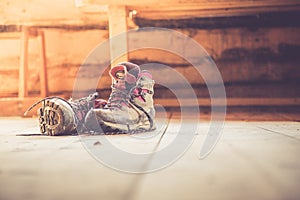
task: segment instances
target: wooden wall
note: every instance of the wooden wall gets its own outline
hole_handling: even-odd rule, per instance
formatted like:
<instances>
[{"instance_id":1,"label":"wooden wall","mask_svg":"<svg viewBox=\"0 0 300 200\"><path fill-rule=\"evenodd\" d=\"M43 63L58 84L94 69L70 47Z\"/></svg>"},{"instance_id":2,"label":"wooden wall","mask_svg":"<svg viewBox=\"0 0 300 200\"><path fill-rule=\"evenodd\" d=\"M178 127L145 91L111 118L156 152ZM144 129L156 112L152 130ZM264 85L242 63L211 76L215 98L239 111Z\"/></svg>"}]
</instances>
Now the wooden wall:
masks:
<instances>
[{"instance_id":1,"label":"wooden wall","mask_svg":"<svg viewBox=\"0 0 300 200\"><path fill-rule=\"evenodd\" d=\"M270 97L275 96L299 96L298 84L300 75L299 70L299 59L298 55L300 42L299 33L299 27L263 27L253 30L246 27L237 27L233 28L206 29L188 28L174 29L194 39L205 48L215 61L222 75L224 82L228 88L228 96L260 96L265 95ZM75 77L79 67L92 50L99 44L108 38L108 31L96 29L80 30L56 29L49 28L45 29L49 87L50 94L57 94L68 93L72 91ZM0 34L0 46L6 48L1 48L0 55L1 64L0 67L0 93L1 97L10 96L16 96L18 89L18 75L20 48L19 32L4 32ZM195 74L195 70L186 62L181 57L175 56L170 53L157 50L139 50L141 51L131 52L129 56L130 60L139 64L143 64L149 62L160 62L173 67L187 78L191 84L200 86L205 84L202 78ZM37 38L32 36L29 43L29 63L30 75L28 78L30 93L38 93L39 87L38 66L40 63L39 53L40 47ZM110 82L107 73L99 85L99 89L109 88ZM129 37L129 44L135 42L143 43L143 32L137 32L140 41L131 41ZM171 38L166 38L160 42L170 42ZM244 87L250 89L244 91ZM92 74L92 76L97 76L97 74ZM270 84L274 84L273 88Z\"/></svg>"},{"instance_id":2,"label":"wooden wall","mask_svg":"<svg viewBox=\"0 0 300 200\"><path fill-rule=\"evenodd\" d=\"M74 78L79 67L83 62L85 58L96 45L108 38L108 34L106 30L80 30L56 29L45 29L46 48L48 71L49 90L51 94L72 90L74 82ZM18 90L18 74L20 51L20 44L19 33L0 33L0 45L7 48L1 48L0 55L1 64L0 67L0 92L1 96L15 96ZM39 55L40 48L40 44L37 37L31 36L29 42L29 66L30 76L28 77L29 87L29 91L32 93L37 93L39 89L39 85L38 68L41 63Z\"/></svg>"},{"instance_id":3,"label":"wooden wall","mask_svg":"<svg viewBox=\"0 0 300 200\"><path fill-rule=\"evenodd\" d=\"M264 0L257 1L258 10L252 1L241 1L242 4L234 4L224 1L215 1L210 4L197 0L199 7L192 5L185 7L175 6L171 9L166 5L154 11L149 7L138 3L135 8L134 1L130 1L128 11L138 9L137 15L128 15L129 28L156 27L169 28L180 32L192 38L203 46L216 63L224 81L227 96L233 98L281 98L300 99L300 69L299 65L300 35L300 16L299 6L297 1L290 0L285 2L285 6L280 7L284 2L273 0L264 1ZM65 13L63 11L71 6L70 0L61 5L57 13L48 18L43 11L38 12L30 6L18 1L6 2L1 7L3 16L0 26L0 97L17 97L18 87L18 76L20 53L20 25L24 24L36 28L44 30L45 34L49 88L50 95L60 95L64 97L70 97L74 86L75 77L81 64L93 49L102 42L109 38L107 14L99 11L106 6L90 7L98 12L81 13L79 8L73 7ZM203 98L210 98L204 81L190 64L181 57L168 52L155 49L145 49L129 53L129 60L138 64L157 62L170 66L186 77L193 86L198 97ZM27 78L30 96L38 95L40 82L38 74L38 67L41 63L39 42L36 34L31 34L29 42L29 74ZM99 82L97 88L103 98L108 98L111 82L106 69L106 72ZM157 84L155 98L174 98L173 93ZM144 31L137 31L134 35L138 40L128 37L128 45L143 44L145 36ZM182 48L182 52L188 52L185 46L178 47L173 37L162 38L160 42L172 45L176 48ZM86 81L99 78L92 65L86 76ZM35 0L29 5L38 4L42 10L49 6L47 2L42 5ZM14 10L11 4L26 6L23 10ZM176 84L176 80L164 73L168 82ZM50 11L54 13L58 0L52 2ZM18 12L16 16L8 15L14 11ZM153 69L154 74L164 74L157 71ZM212 8L204 7L207 5L213 6ZM138 11L143 8L145 12ZM82 91L83 95L88 91ZM269 105L266 101L263 105Z\"/></svg>"}]
</instances>

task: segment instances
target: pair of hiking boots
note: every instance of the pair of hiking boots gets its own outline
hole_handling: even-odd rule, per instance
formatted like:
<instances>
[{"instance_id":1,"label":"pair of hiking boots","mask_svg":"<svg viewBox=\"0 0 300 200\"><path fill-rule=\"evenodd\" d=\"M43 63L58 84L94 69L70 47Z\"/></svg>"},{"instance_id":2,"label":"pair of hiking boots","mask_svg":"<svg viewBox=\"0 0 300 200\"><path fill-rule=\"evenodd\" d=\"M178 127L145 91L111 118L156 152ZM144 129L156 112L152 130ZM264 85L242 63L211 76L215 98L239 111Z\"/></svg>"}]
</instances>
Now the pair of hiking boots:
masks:
<instances>
[{"instance_id":1,"label":"pair of hiking boots","mask_svg":"<svg viewBox=\"0 0 300 200\"><path fill-rule=\"evenodd\" d=\"M128 62L123 62L112 68L109 73L113 80L112 91L108 100L98 99L98 93L95 93L81 99L68 101L59 97L48 97L38 102L29 109L42 102L42 107L38 109L38 114L40 130L42 134L53 135L63 135L90 132L89 133L109 134L126 133L133 133L155 130L155 121L154 123L155 110L153 105L154 81L149 71L141 71L138 65Z\"/></svg>"}]
</instances>

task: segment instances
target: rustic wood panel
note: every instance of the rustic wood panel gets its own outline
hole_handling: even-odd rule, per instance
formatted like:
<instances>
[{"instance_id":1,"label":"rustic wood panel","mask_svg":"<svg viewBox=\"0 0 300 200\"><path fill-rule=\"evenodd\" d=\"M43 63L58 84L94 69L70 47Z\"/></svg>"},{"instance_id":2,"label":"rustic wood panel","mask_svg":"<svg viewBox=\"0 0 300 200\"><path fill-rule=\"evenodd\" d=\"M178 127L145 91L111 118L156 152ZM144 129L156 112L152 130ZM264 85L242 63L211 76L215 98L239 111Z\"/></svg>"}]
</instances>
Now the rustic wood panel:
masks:
<instances>
[{"instance_id":1,"label":"rustic wood panel","mask_svg":"<svg viewBox=\"0 0 300 200\"><path fill-rule=\"evenodd\" d=\"M275 110L274 106L277 107L282 108L283 106L294 107L300 106L300 98L294 97L287 97L279 98L275 97L265 98L266 97L258 98L257 97L251 98L243 98L231 97L226 99L226 105L231 107L250 106L258 106L258 107L262 106L273 107ZM40 99L39 97L34 97L30 98L21 99L15 98L0 98L0 108L7 108L9 109L1 109L0 116L22 116L26 109L32 104L36 101ZM197 99L198 104L194 104L196 99L191 99L187 98L185 99L181 99L181 105L176 98L155 98L155 103L163 106L167 108L169 107L188 106L196 106L198 105L202 107L211 107L211 99L206 97ZM215 99L216 106L224 106L222 98L221 100ZM28 116L35 115L36 111L37 110L33 110ZM71 97L66 95L59 95L66 98ZM229 110L233 110L230 107Z\"/></svg>"},{"instance_id":2,"label":"rustic wood panel","mask_svg":"<svg viewBox=\"0 0 300 200\"><path fill-rule=\"evenodd\" d=\"M21 46L20 64L19 73L19 89L18 93L20 98L23 98L27 96L28 94L28 89L27 85L28 81L27 82L28 72L28 52L29 34L29 28L25 26L23 27L22 27Z\"/></svg>"},{"instance_id":3,"label":"rustic wood panel","mask_svg":"<svg viewBox=\"0 0 300 200\"><path fill-rule=\"evenodd\" d=\"M152 1L151 0L143 1L132 0L124 2L117 0L111 1L109 2L101 0L82 0L79 2L87 8L91 7L94 12L103 12L103 5L126 5L129 11L134 10L135 12L135 16L139 18L154 19L178 19L196 17L204 17L212 16L210 17L223 16L235 16L251 14L261 12L268 12L289 10L300 10L300 5L299 1L295 0L279 1L281 0L259 0L255 1L247 0L232 0L228 1L224 0L217 0L213 1L205 0L199 0L193 1L189 0L183 1L176 0ZM95 9L95 5L99 7L99 10Z\"/></svg>"},{"instance_id":4,"label":"rustic wood panel","mask_svg":"<svg viewBox=\"0 0 300 200\"><path fill-rule=\"evenodd\" d=\"M92 50L104 40L108 38L108 30L95 30L73 31L58 29L44 29L46 52L48 76L48 81L50 92L67 91L72 90L74 82L74 78L78 69ZM0 36L0 46L5 46L5 49L0 49L0 96L7 96L11 94L15 94L18 90L18 76L20 49L21 45L20 38L14 36L20 36L20 33L2 33ZM37 93L40 89L39 68L42 62L42 58L40 55L41 42L39 37L32 36L29 38L28 61L28 74L26 78L29 93ZM64 85L60 84L64 81Z\"/></svg>"},{"instance_id":5,"label":"rustic wood panel","mask_svg":"<svg viewBox=\"0 0 300 200\"><path fill-rule=\"evenodd\" d=\"M41 64L39 72L40 84L40 95L41 97L45 97L48 96L48 81L47 64L46 52L45 39L45 35L43 30L38 30L38 34L40 38L41 47L40 48Z\"/></svg>"},{"instance_id":6,"label":"rustic wood panel","mask_svg":"<svg viewBox=\"0 0 300 200\"><path fill-rule=\"evenodd\" d=\"M194 39L202 45L214 59L221 73L225 83L281 82L290 81L299 79L299 58L297 54L300 48L299 28L268 28L253 30L236 28L232 29L198 30L199 29L178 29L178 30ZM108 32L99 30L81 31L67 31L59 29L44 29L47 57L49 82L49 89L50 93L57 93L69 91L73 89L76 73L90 51L108 37ZM191 84L204 84L203 79L193 67L180 55L176 55L162 50L152 49L144 49L134 52L130 52L129 57L131 61L139 64L143 64L151 62L157 62L170 66L185 76ZM2 96L6 96L10 94L15 94L18 89L16 83L18 80L17 68L18 69L20 43L19 39L0 40L0 45L8 46L5 51L1 51L0 80L2 84L0 86L0 92ZM31 37L29 43L29 80L28 84L29 92L39 92L39 83L38 70L41 60L39 54L40 42L38 37ZM93 63L85 63L89 65L82 79L82 90L91 89L86 87L91 79L99 79L99 75L97 72L97 67L93 67ZM191 52L185 49L183 45L171 43L175 39L171 37L169 38L162 38L160 42L164 42L172 48L182 48L183 56L188 53L197 58L197 52ZM129 37L128 44L133 45L140 42L146 46L151 44L147 44L143 39L145 36L143 32L139 30L134 37ZM106 72L96 87L100 89L109 88L111 83L110 78ZM168 71L160 71L153 69L153 75L158 76L165 73L166 80L170 82L176 84L176 80L167 77Z\"/></svg>"},{"instance_id":7,"label":"rustic wood panel","mask_svg":"<svg viewBox=\"0 0 300 200\"><path fill-rule=\"evenodd\" d=\"M168 6L171 10L170 5L171 5L175 7L178 6L186 6L188 7L193 6L197 6L204 9L224 8L237 7L242 7L257 6L255 7L264 6L277 5L281 6L286 5L295 5L299 4L299 1L295 0L288 0L284 1L276 0L255 0L257 1L249 0L212 0L214 1L208 0L145 0L141 1L137 0L127 0L126 2L119 0L111 0L110 2L109 0L109 5L125 5L123 4L130 6L147 6L154 9L160 9L159 6ZM82 3L88 5L104 5L108 4L108 2L104 0L81 0Z\"/></svg>"},{"instance_id":8,"label":"rustic wood panel","mask_svg":"<svg viewBox=\"0 0 300 200\"><path fill-rule=\"evenodd\" d=\"M23 1L15 0L2 0L0 3L0 24L5 24L9 25L13 24L26 25L64 25L68 24L73 25L96 24L94 22L101 24L105 27L107 23L108 19L107 20L106 12L96 13L89 15L84 14L80 9L75 6L75 1L69 1L54 0L50 1L32 0Z\"/></svg>"},{"instance_id":9,"label":"rustic wood panel","mask_svg":"<svg viewBox=\"0 0 300 200\"><path fill-rule=\"evenodd\" d=\"M186 28L209 29L228 28L241 27L245 27L249 29L257 29L261 27L300 27L300 22L294 19L300 18L300 5L298 8L297 6L290 9L278 9L277 11L269 12L260 12L255 8L256 12L244 14L240 16L236 15L228 14L228 16L223 16L209 15L208 13L200 15L195 14L195 17L189 17L181 19L173 18L171 13L169 18L165 19L166 17L161 19L158 13L154 13L157 17L152 17L140 15L136 15L133 19L136 24L140 27L152 27L175 28Z\"/></svg>"},{"instance_id":10,"label":"rustic wood panel","mask_svg":"<svg viewBox=\"0 0 300 200\"><path fill-rule=\"evenodd\" d=\"M163 20L167 20L171 23L175 18L175 20L182 19L201 18L206 21L208 18L219 17L225 17L230 18L248 16L259 16L263 13L279 12L292 11L300 11L300 5L270 5L266 7L258 7L254 6L244 7L226 8L208 9L202 9L198 6L182 7L163 7L159 10L155 10L155 8L147 7L139 7L133 6L129 9L135 10L136 14L132 17L135 19L143 19L151 21ZM186 23L190 24L187 19ZM173 23L169 24L172 25Z\"/></svg>"},{"instance_id":11,"label":"rustic wood panel","mask_svg":"<svg viewBox=\"0 0 300 200\"><path fill-rule=\"evenodd\" d=\"M226 98L226 106L300 106L300 98ZM33 97L27 98L22 99L16 98L0 98L0 107L6 109L0 109L0 116L24 116L24 112L34 103L41 99L38 97ZM170 99L155 99L154 103L160 105L164 106L166 108L170 107L189 106L196 106L211 107L211 98L206 98L194 99L181 99L180 102L176 99L172 98ZM215 106L224 106L224 99L214 99ZM27 116L29 117L32 116L36 116L37 108L36 106ZM197 104L193 103L197 102Z\"/></svg>"},{"instance_id":12,"label":"rustic wood panel","mask_svg":"<svg viewBox=\"0 0 300 200\"><path fill-rule=\"evenodd\" d=\"M215 106L300 106L300 98L227 98L226 100L226 104L224 105L224 99L214 99L215 105ZM155 104L159 104L164 106L167 107L174 107L189 106L211 106L211 99L209 98L202 98L197 100L193 99L181 99L179 102L177 99L171 98L173 99L155 99ZM195 105L195 102L197 102L197 104Z\"/></svg>"},{"instance_id":13,"label":"rustic wood panel","mask_svg":"<svg viewBox=\"0 0 300 200\"><path fill-rule=\"evenodd\" d=\"M298 52L300 48L299 25L298 19L300 2L296 0L281 1L277 0L260 0L256 1L244 0L218 0L213 1L201 0L191 1L151 0L141 1L131 0L124 2L113 0L109 4L116 6L121 5L124 11L122 15L126 22L126 12L134 11L130 15L139 27L152 26L174 28L192 38L204 47L216 63L223 77L229 96L228 105L235 106L243 105L258 106L268 105L275 106L299 106L299 83L300 73ZM92 49L103 41L108 38L108 31L99 29L107 29L107 1L99 0L82 0L83 7L67 10L71 3L54 1L41 3L34 0L27 2L18 2L14 0L9 3L5 0L0 10L3 16L2 21L4 31L18 31L18 24L30 24L45 30L45 38L49 78L48 82L50 94L71 94L79 67ZM199 59L198 53L187 49L183 43L176 43L176 38L163 38L159 41L146 41L144 33L140 31L135 33L135 37L128 37L128 45L143 44L154 42L163 42L171 48L180 48L183 55L177 55L161 50L144 49L136 52L130 52L129 59L139 64L151 62L158 62L170 66L185 77L191 83L194 88L205 87L205 81L184 58ZM0 45L4 44L8 49L0 51L0 83L0 97L9 94L16 94L18 87L15 83L19 80L17 73L20 47L17 41L19 32L10 34L4 33L0 34ZM30 94L38 94L40 81L37 68L41 60L39 53L39 40L32 34L29 43L29 49L28 90ZM86 63L89 67L81 79L81 89L84 94L96 88L100 91L106 91L108 96L111 80L107 72L100 78L94 63ZM163 88L156 87L155 99L165 105L176 106L177 100ZM177 85L176 80L168 75L168 71L153 69L154 78L161 76L170 84ZM200 105L209 106L208 92L200 89L197 93ZM90 86L90 81L99 79L97 86ZM54 11L57 15L45 16ZM269 87L255 88L265 84ZM86 10L89 14L80 12ZM284 87L290 87L285 92ZM7 15L10 13L17 13L14 15ZM278 84L282 84L277 91ZM252 94L249 90L255 90ZM190 99L186 99L188 105ZM159 32L155 33L159 37ZM184 90L180 91L185 94ZM57 7L58 3L61 7Z\"/></svg>"},{"instance_id":14,"label":"rustic wood panel","mask_svg":"<svg viewBox=\"0 0 300 200\"><path fill-rule=\"evenodd\" d=\"M31 97L27 98L21 98L23 99L17 98L0 98L0 116L24 116L24 113L31 105L41 99L39 98L41 97ZM35 107L29 114L28 116L36 115L37 110Z\"/></svg>"},{"instance_id":15,"label":"rustic wood panel","mask_svg":"<svg viewBox=\"0 0 300 200\"><path fill-rule=\"evenodd\" d=\"M230 51L230 49L243 49L251 54L252 50L266 49L275 56L277 57L276 53L285 53L280 51L280 46L287 45L300 45L299 27L289 27L287 28L262 28L254 30L246 28L232 28L224 29L200 30L196 28L188 29L176 29L199 43L208 53L211 56L216 60L226 57L226 52ZM153 37L156 40L146 40L142 38L147 37L147 32L139 31L129 35L129 44L133 49L136 44L142 44L146 47L151 46L153 42L158 42L170 47L170 49L175 48L182 51L182 55L176 56L170 54L172 53L167 54L167 52L159 52L156 50L152 53L153 50L148 51L144 49L145 54L138 55L138 52L130 52L130 59L141 59L155 60L167 63L172 63L176 64L180 63L184 63L181 57L198 58L200 53L198 52L189 51L185 45L179 42L175 42L177 38L171 35L167 38L160 38L160 31L158 30L153 32ZM256 56L260 56L259 52Z\"/></svg>"},{"instance_id":16,"label":"rustic wood panel","mask_svg":"<svg viewBox=\"0 0 300 200\"><path fill-rule=\"evenodd\" d=\"M127 35L126 33L128 29L127 24L127 11L125 6L109 6L109 34L110 38L114 38L112 37L119 35L116 39L111 39L110 41L110 50L111 64L112 66L116 65L121 62L128 61L128 53L127 55L128 48L127 39ZM125 54L122 52L126 52Z\"/></svg>"}]
</instances>

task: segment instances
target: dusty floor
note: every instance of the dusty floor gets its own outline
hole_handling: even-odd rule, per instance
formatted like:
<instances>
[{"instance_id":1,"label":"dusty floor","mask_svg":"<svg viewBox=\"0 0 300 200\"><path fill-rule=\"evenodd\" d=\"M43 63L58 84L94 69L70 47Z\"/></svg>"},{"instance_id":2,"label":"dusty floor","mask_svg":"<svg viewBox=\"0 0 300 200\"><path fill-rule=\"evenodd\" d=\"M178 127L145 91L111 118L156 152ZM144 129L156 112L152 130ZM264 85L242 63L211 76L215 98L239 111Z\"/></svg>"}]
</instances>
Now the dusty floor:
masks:
<instances>
[{"instance_id":1,"label":"dusty floor","mask_svg":"<svg viewBox=\"0 0 300 200\"><path fill-rule=\"evenodd\" d=\"M37 122L35 118L0 118L0 200L27 200L62 199L117 200L121 199L136 200L151 200L155 199L170 200L227 199L300 199L300 186L300 124L297 120L298 115L281 114L276 116L261 114L244 115L240 113L228 115L223 131L223 135L210 155L204 159L199 160L199 152L209 127L209 121L205 120L201 121L195 133L195 140L182 157L169 166L155 172L144 174L129 174L112 169L97 160L93 154L83 144L83 139L90 139L95 147L100 151L105 149L104 137L108 138L115 146L133 154L141 152L147 153L165 148L175 138L180 123L176 117L172 118L162 138L162 133L165 128L163 121L159 121L157 135L150 138L134 138L125 135L109 136L71 136L53 137L34 135L38 133ZM269 121L252 121L268 116ZM22 134L32 134L29 136L22 136ZM127 159L128 164L133 161ZM152 160L145 164L150 165ZM253 120L244 121L248 118ZM239 121L235 119L244 119Z\"/></svg>"}]
</instances>

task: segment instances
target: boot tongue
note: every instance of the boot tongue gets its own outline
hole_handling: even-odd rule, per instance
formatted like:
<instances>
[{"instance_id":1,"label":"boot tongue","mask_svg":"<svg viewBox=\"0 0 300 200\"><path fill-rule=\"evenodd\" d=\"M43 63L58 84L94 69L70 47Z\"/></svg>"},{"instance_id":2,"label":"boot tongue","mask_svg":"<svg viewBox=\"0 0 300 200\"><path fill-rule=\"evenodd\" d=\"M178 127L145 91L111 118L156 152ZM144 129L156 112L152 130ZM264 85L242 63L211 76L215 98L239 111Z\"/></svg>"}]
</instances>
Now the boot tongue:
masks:
<instances>
[{"instance_id":1,"label":"boot tongue","mask_svg":"<svg viewBox=\"0 0 300 200\"><path fill-rule=\"evenodd\" d=\"M128 62L124 62L119 64L111 69L109 73L112 78L113 78L114 82L112 86L112 92L108 100L108 107L112 107L115 105L126 105L128 100L127 100L129 91L136 85L137 78L140 71L140 70L139 66Z\"/></svg>"},{"instance_id":2,"label":"boot tongue","mask_svg":"<svg viewBox=\"0 0 300 200\"><path fill-rule=\"evenodd\" d=\"M115 81L119 83L125 82L123 83L124 85L126 81L128 84L132 84L135 83L137 79L134 75L130 73L130 69L129 72L126 67L123 65L117 65L110 70L110 74Z\"/></svg>"},{"instance_id":3,"label":"boot tongue","mask_svg":"<svg viewBox=\"0 0 300 200\"><path fill-rule=\"evenodd\" d=\"M114 87L121 90L125 90L126 88L125 71L123 67L124 66L117 66L113 68L110 73L112 74L110 75L114 78L115 82Z\"/></svg>"}]
</instances>

